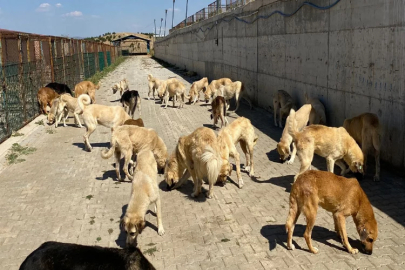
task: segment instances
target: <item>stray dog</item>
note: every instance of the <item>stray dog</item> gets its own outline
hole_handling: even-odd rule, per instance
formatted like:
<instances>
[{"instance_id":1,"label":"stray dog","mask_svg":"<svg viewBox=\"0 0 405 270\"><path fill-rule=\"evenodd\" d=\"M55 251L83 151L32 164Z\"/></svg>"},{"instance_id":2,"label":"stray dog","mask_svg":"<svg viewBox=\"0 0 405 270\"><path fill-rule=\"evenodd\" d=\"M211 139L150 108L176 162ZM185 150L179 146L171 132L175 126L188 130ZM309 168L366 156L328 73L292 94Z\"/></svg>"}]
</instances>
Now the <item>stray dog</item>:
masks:
<instances>
[{"instance_id":1,"label":"stray dog","mask_svg":"<svg viewBox=\"0 0 405 270\"><path fill-rule=\"evenodd\" d=\"M65 128L66 126L66 120L68 117L69 112L74 114L75 122L80 128L84 127L82 126L77 112L79 108L78 107L78 103L77 98L72 97L68 94L62 94L57 100L57 109L54 111L52 108L48 116L48 120L49 124L53 124L55 121L55 128L58 126L63 116L63 122Z\"/></svg>"},{"instance_id":2,"label":"stray dog","mask_svg":"<svg viewBox=\"0 0 405 270\"><path fill-rule=\"evenodd\" d=\"M80 95L84 94L88 94L89 95L91 99L93 104L96 103L95 100L95 93L100 87L100 82L96 85L90 81L83 81L75 85L75 96L77 99Z\"/></svg>"},{"instance_id":3,"label":"stray dog","mask_svg":"<svg viewBox=\"0 0 405 270\"><path fill-rule=\"evenodd\" d=\"M142 119L140 118L136 119L137 120L132 119L126 120L124 123L124 125L133 125L141 127L144 127L144 123Z\"/></svg>"},{"instance_id":4,"label":"stray dog","mask_svg":"<svg viewBox=\"0 0 405 270\"><path fill-rule=\"evenodd\" d=\"M274 124L277 128L277 123L276 119L278 109L279 111L279 127L283 127L282 123L282 119L283 115L288 115L291 109L296 109L294 102L292 98L286 91L282 90L278 90L276 94L273 97L274 118Z\"/></svg>"},{"instance_id":5,"label":"stray dog","mask_svg":"<svg viewBox=\"0 0 405 270\"><path fill-rule=\"evenodd\" d=\"M142 233L142 232L145 227L145 216L150 205L155 203L155 212L157 217L158 229L158 233L161 237L165 233L162 222L161 201L159 193L159 189L157 179L157 165L153 153L149 150L141 150L139 153L132 183L131 195L125 215L121 221L121 226L125 231L127 235L126 242L127 246L137 246L137 236Z\"/></svg>"},{"instance_id":6,"label":"stray dog","mask_svg":"<svg viewBox=\"0 0 405 270\"><path fill-rule=\"evenodd\" d=\"M222 163L220 152L220 147L218 143L217 138L213 130L205 127L200 127L188 136L183 136L179 138L175 151L171 156L166 165L165 170L165 180L169 189L176 188L180 186L188 177L191 173L194 183L194 190L191 196L196 197L200 194L202 185L202 179L207 178L209 186L209 190L206 195L209 199L213 197L213 186L216 182L221 169ZM183 174L187 168L187 173Z\"/></svg>"},{"instance_id":7,"label":"stray dog","mask_svg":"<svg viewBox=\"0 0 405 270\"><path fill-rule=\"evenodd\" d=\"M335 162L341 169L341 175L343 176L347 172L345 163L340 159L342 159L348 164L351 171L355 173L358 172L363 174L364 155L356 142L343 127L338 128L322 126L323 125L313 125L305 127L302 131L298 131L297 124L295 120L296 112L292 109L290 113L290 117L288 123L288 132L296 144L297 150L297 155L300 160L301 164L300 172L294 177L294 182L298 176L298 175L309 169L313 159L314 153L325 158L327 163L327 170L333 173Z\"/></svg>"},{"instance_id":8,"label":"stray dog","mask_svg":"<svg viewBox=\"0 0 405 270\"><path fill-rule=\"evenodd\" d=\"M78 105L79 107L76 113L82 114L83 121L86 127L87 131L84 136L85 148L91 153L92 148L89 142L89 137L94 131L98 125L102 125L108 128L112 128L117 127L124 124L125 121L131 118L125 111L122 107L118 106L108 106L96 104L90 104L90 97L85 94L78 97Z\"/></svg>"},{"instance_id":9,"label":"stray dog","mask_svg":"<svg viewBox=\"0 0 405 270\"><path fill-rule=\"evenodd\" d=\"M189 96L186 98L189 99L189 103L194 105L199 98L200 94L200 92L206 90L208 86L208 79L209 78L205 77L200 80L195 82L192 84L189 92Z\"/></svg>"},{"instance_id":10,"label":"stray dog","mask_svg":"<svg viewBox=\"0 0 405 270\"><path fill-rule=\"evenodd\" d=\"M307 105L308 104L311 104L312 108L309 119L309 123L310 125L315 124L321 124L325 125L327 124L326 119L325 108L324 106L319 99L311 98L308 97L307 93L304 94Z\"/></svg>"},{"instance_id":11,"label":"stray dog","mask_svg":"<svg viewBox=\"0 0 405 270\"><path fill-rule=\"evenodd\" d=\"M154 154L158 165L159 171L163 170L165 166L168 154L167 153L167 148L164 142L158 135L155 130L131 125L124 125L116 128L112 132L110 149L101 151L101 155L103 159L108 159L115 153L116 163L115 167L118 181L121 181L120 174L120 163L121 153L123 154L125 161L123 170L126 176L132 181L133 178L128 171L129 164L133 165L132 156L142 150L151 150Z\"/></svg>"},{"instance_id":12,"label":"stray dog","mask_svg":"<svg viewBox=\"0 0 405 270\"><path fill-rule=\"evenodd\" d=\"M226 126L228 122L226 115L227 108L225 99L221 96L217 96L212 102L211 104L212 106L212 110L211 119L215 119L213 125L215 129L219 117L221 120L221 129L224 125Z\"/></svg>"},{"instance_id":13,"label":"stray dog","mask_svg":"<svg viewBox=\"0 0 405 270\"><path fill-rule=\"evenodd\" d=\"M288 132L288 127L285 127L283 130L282 136L279 143L277 145L277 151L280 157L280 161L283 162L287 160L290 155L290 146L292 143L292 150L291 157L287 164L293 164L296 154L296 145L291 136ZM297 129L300 131L306 126L309 120L310 114L312 110L312 106L309 104L305 104L297 111L295 115L295 119L297 124ZM288 123L290 115L288 116L286 122Z\"/></svg>"},{"instance_id":14,"label":"stray dog","mask_svg":"<svg viewBox=\"0 0 405 270\"><path fill-rule=\"evenodd\" d=\"M138 248L131 247L126 249L110 248L95 246L86 246L82 245L49 241L44 243L27 257L18 269L23 270L73 270L84 269L89 270L93 269L114 270L155 270L154 266L151 264Z\"/></svg>"},{"instance_id":15,"label":"stray dog","mask_svg":"<svg viewBox=\"0 0 405 270\"><path fill-rule=\"evenodd\" d=\"M345 120L343 126L352 137L361 145L364 157L364 171L366 171L367 159L367 155L370 153L374 154L376 166L376 170L374 178L374 181L380 181L380 156L381 134L380 126L378 116L374 114L370 113L365 113L353 118Z\"/></svg>"},{"instance_id":16,"label":"stray dog","mask_svg":"<svg viewBox=\"0 0 405 270\"><path fill-rule=\"evenodd\" d=\"M73 94L71 90L66 84L62 84L54 82L48 84L44 87L47 87L53 89L58 95L65 94L71 94L69 95L73 96Z\"/></svg>"},{"instance_id":17,"label":"stray dog","mask_svg":"<svg viewBox=\"0 0 405 270\"><path fill-rule=\"evenodd\" d=\"M154 101L155 99L155 92L158 92L158 90L161 85L164 81L153 77L151 74L148 74L147 79L148 77L148 85L149 89L148 96L148 100L150 100L150 95L152 94L153 96Z\"/></svg>"},{"instance_id":18,"label":"stray dog","mask_svg":"<svg viewBox=\"0 0 405 270\"><path fill-rule=\"evenodd\" d=\"M120 96L122 96L123 92L129 90L129 87L126 79L121 80L118 84L117 82L112 88L113 92L114 95L119 89L120 93Z\"/></svg>"},{"instance_id":19,"label":"stray dog","mask_svg":"<svg viewBox=\"0 0 405 270\"><path fill-rule=\"evenodd\" d=\"M236 167L236 172L238 180L238 184L239 188L242 188L244 184L241 174L240 165L240 159L239 154L236 148L237 143L239 142L243 152L244 152L246 158L246 162L245 171L249 172L249 176L254 177L253 157L253 147L256 145L258 138L250 121L250 120L244 117L239 117L234 121L226 127L219 132L218 137L218 142L220 145L221 156L223 160L229 160L229 157L233 157L235 159ZM227 175L231 175L232 165L231 165L229 173L225 173L221 170L220 174L218 178L218 182L225 183L227 179Z\"/></svg>"},{"instance_id":20,"label":"stray dog","mask_svg":"<svg viewBox=\"0 0 405 270\"><path fill-rule=\"evenodd\" d=\"M295 249L292 239L294 228L300 214L302 211L306 219L307 225L304 236L309 249L312 253L318 253L318 249L312 246L311 235L315 222L318 206L319 205L327 211L332 212L335 226L335 229L349 253L354 254L358 253L358 249L352 248L348 240L346 229L346 217L352 216L364 248L365 253L372 255L373 244L376 240L378 235L378 228L372 207L365 193L355 178L345 178L329 172L319 171L306 171L298 177L297 181L292 185L289 203L290 206L289 213L286 223L286 230L288 235L287 242L288 249L293 250Z\"/></svg>"},{"instance_id":21,"label":"stray dog","mask_svg":"<svg viewBox=\"0 0 405 270\"><path fill-rule=\"evenodd\" d=\"M228 78L222 78L220 79L211 81L211 82L206 89L204 93L204 95L206 103L208 103L212 96L217 92L221 85L223 85L224 86L232 83L232 80Z\"/></svg>"},{"instance_id":22,"label":"stray dog","mask_svg":"<svg viewBox=\"0 0 405 270\"><path fill-rule=\"evenodd\" d=\"M128 114L133 118L136 107L138 106L139 115L141 116L141 99L139 95L138 91L133 90L131 91L127 91L121 96L120 103L121 101L123 107L125 108L126 106L128 109ZM138 103L139 101L139 105Z\"/></svg>"},{"instance_id":23,"label":"stray dog","mask_svg":"<svg viewBox=\"0 0 405 270\"><path fill-rule=\"evenodd\" d=\"M178 98L180 105L179 103L178 109L183 108L185 100L185 91L186 89L184 84L178 80L176 79L169 79L166 83L162 84L162 86L166 85L166 88L163 95L163 101L162 106L164 102L165 104L165 108L167 108L169 97L173 97L173 107L175 107L176 98L177 100Z\"/></svg>"},{"instance_id":24,"label":"stray dog","mask_svg":"<svg viewBox=\"0 0 405 270\"><path fill-rule=\"evenodd\" d=\"M68 115L68 113L67 108L63 107L59 108L59 98L57 98L52 101L52 106L47 116L48 124L49 125L51 125L55 123L55 128L58 126L59 122L56 125L55 121L58 120L59 117L64 116L65 118L63 119L67 119Z\"/></svg>"},{"instance_id":25,"label":"stray dog","mask_svg":"<svg viewBox=\"0 0 405 270\"><path fill-rule=\"evenodd\" d=\"M37 94L37 98L41 112L44 114L47 114L47 104L51 109L52 107L52 101L58 97L59 96L52 88L46 87L42 87L44 88L40 88Z\"/></svg>"},{"instance_id":26,"label":"stray dog","mask_svg":"<svg viewBox=\"0 0 405 270\"><path fill-rule=\"evenodd\" d=\"M213 98L222 94L226 101L227 101L235 97L236 103L236 107L234 111L235 113L238 109L241 98L244 98L249 103L250 107L251 110L252 108L252 104L250 100L246 95L244 85L239 81L235 81L235 82L225 85L221 85L219 89L219 91L214 92ZM227 104L228 109L229 108L229 104Z\"/></svg>"}]
</instances>

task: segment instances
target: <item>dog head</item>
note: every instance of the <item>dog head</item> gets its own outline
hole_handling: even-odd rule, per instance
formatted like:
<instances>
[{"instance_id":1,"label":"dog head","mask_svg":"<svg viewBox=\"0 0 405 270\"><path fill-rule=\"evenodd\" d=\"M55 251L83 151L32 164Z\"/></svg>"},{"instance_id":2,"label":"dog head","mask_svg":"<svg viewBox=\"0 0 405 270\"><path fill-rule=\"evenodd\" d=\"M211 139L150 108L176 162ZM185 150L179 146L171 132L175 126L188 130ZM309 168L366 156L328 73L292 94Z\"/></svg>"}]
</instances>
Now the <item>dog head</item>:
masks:
<instances>
[{"instance_id":1,"label":"dog head","mask_svg":"<svg viewBox=\"0 0 405 270\"><path fill-rule=\"evenodd\" d=\"M59 98L53 99L51 103L52 105L47 117L48 123L48 125L51 125L55 123L57 115L59 109L58 106L60 102Z\"/></svg>"},{"instance_id":2,"label":"dog head","mask_svg":"<svg viewBox=\"0 0 405 270\"><path fill-rule=\"evenodd\" d=\"M222 187L226 183L228 176L231 176L231 173L233 169L232 163L231 165L227 160L222 160L222 164L220 172L218 176L217 181L216 183L222 185Z\"/></svg>"},{"instance_id":3,"label":"dog head","mask_svg":"<svg viewBox=\"0 0 405 270\"><path fill-rule=\"evenodd\" d=\"M167 161L165 166L164 173L164 178L167 185L168 190L171 190L179 180L179 170L176 157L174 153Z\"/></svg>"},{"instance_id":4,"label":"dog head","mask_svg":"<svg viewBox=\"0 0 405 270\"><path fill-rule=\"evenodd\" d=\"M113 93L114 94L119 90L119 86L117 84L112 87Z\"/></svg>"},{"instance_id":5,"label":"dog head","mask_svg":"<svg viewBox=\"0 0 405 270\"><path fill-rule=\"evenodd\" d=\"M208 86L204 92L204 98L207 104L208 102L209 104L209 101L212 95L213 91L212 87L213 86L209 85Z\"/></svg>"},{"instance_id":6,"label":"dog head","mask_svg":"<svg viewBox=\"0 0 405 270\"><path fill-rule=\"evenodd\" d=\"M350 167L350 170L354 173L359 173L363 175L364 175L364 166L363 162L355 161L351 163L349 167Z\"/></svg>"},{"instance_id":7,"label":"dog head","mask_svg":"<svg viewBox=\"0 0 405 270\"><path fill-rule=\"evenodd\" d=\"M286 161L290 155L290 147L280 142L277 145L277 152L278 152L280 157L279 158L282 163Z\"/></svg>"},{"instance_id":8,"label":"dog head","mask_svg":"<svg viewBox=\"0 0 405 270\"><path fill-rule=\"evenodd\" d=\"M126 214L121 220L121 227L126 233L126 247L136 247L137 245L137 236L142 233L143 229L144 229L146 224L143 218L136 216L138 215L130 216L130 217Z\"/></svg>"},{"instance_id":9,"label":"dog head","mask_svg":"<svg viewBox=\"0 0 405 270\"><path fill-rule=\"evenodd\" d=\"M373 245L376 240L378 236L378 228L377 223L374 217L372 219L357 228L360 238L362 244L364 249L364 252L369 255L371 255L373 250Z\"/></svg>"}]
</instances>

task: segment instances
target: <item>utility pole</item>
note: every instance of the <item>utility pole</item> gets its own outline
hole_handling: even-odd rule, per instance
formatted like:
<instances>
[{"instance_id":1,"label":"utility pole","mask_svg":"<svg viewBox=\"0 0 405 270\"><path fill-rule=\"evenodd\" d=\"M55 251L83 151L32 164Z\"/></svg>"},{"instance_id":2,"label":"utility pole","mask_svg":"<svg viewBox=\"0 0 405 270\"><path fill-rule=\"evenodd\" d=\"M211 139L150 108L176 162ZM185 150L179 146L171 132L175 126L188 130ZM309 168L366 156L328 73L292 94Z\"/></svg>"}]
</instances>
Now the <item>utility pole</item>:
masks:
<instances>
[{"instance_id":1,"label":"utility pole","mask_svg":"<svg viewBox=\"0 0 405 270\"><path fill-rule=\"evenodd\" d=\"M161 35L161 28L162 26L163 18L161 18L161 22L159 34L159 38Z\"/></svg>"},{"instance_id":2,"label":"utility pole","mask_svg":"<svg viewBox=\"0 0 405 270\"><path fill-rule=\"evenodd\" d=\"M187 18L188 4L188 0L187 0L186 5L186 9L185 22L185 28L187 25Z\"/></svg>"},{"instance_id":3,"label":"utility pole","mask_svg":"<svg viewBox=\"0 0 405 270\"><path fill-rule=\"evenodd\" d=\"M172 27L173 29L174 15L174 8L175 0L173 0L173 4L172 15Z\"/></svg>"},{"instance_id":4,"label":"utility pole","mask_svg":"<svg viewBox=\"0 0 405 270\"><path fill-rule=\"evenodd\" d=\"M164 36L166 36L166 26L167 12L168 11L166 8L165 13L165 23Z\"/></svg>"},{"instance_id":5,"label":"utility pole","mask_svg":"<svg viewBox=\"0 0 405 270\"><path fill-rule=\"evenodd\" d=\"M221 0L217 0L217 5L216 10L217 8L217 14L219 14L219 9L221 4Z\"/></svg>"},{"instance_id":6,"label":"utility pole","mask_svg":"<svg viewBox=\"0 0 405 270\"><path fill-rule=\"evenodd\" d=\"M154 19L155 33L155 39L156 37L156 20Z\"/></svg>"}]
</instances>

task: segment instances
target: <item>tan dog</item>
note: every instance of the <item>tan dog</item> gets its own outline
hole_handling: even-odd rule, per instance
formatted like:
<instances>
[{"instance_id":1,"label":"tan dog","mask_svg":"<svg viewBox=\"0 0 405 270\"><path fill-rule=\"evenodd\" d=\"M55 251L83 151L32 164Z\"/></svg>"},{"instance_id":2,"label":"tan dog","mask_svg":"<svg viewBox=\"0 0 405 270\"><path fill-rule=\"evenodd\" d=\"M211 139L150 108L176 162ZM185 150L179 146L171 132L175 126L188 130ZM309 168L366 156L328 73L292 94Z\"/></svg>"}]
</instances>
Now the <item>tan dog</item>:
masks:
<instances>
[{"instance_id":1,"label":"tan dog","mask_svg":"<svg viewBox=\"0 0 405 270\"><path fill-rule=\"evenodd\" d=\"M120 82L116 84L112 87L113 93L114 95L119 89L120 93L120 96L122 96L123 92L129 90L129 87L126 79L121 80Z\"/></svg>"},{"instance_id":2,"label":"tan dog","mask_svg":"<svg viewBox=\"0 0 405 270\"><path fill-rule=\"evenodd\" d=\"M161 83L158 89L157 88L158 97L162 100L162 104L163 104L164 98L164 96L166 92L166 90L168 83L174 82L178 81L177 78L172 78L165 80L161 81Z\"/></svg>"},{"instance_id":3,"label":"tan dog","mask_svg":"<svg viewBox=\"0 0 405 270\"><path fill-rule=\"evenodd\" d=\"M286 225L286 229L288 234L287 245L288 249L294 250L295 248L292 242L292 238L295 225L301 212L303 213L306 218L307 225L304 236L309 249L312 253L318 253L318 249L312 246L311 235L315 222L318 206L319 205L327 211L332 212L336 231L342 240L343 244L350 254L354 254L358 253L358 249L352 248L348 240L346 229L346 217L352 216L366 253L372 255L373 245L378 236L378 228L372 207L365 193L355 178L348 179L329 172L319 171L306 171L298 177L297 181L292 185L289 203L290 207Z\"/></svg>"},{"instance_id":4,"label":"tan dog","mask_svg":"<svg viewBox=\"0 0 405 270\"><path fill-rule=\"evenodd\" d=\"M178 80L174 78L166 81L162 86L166 86L166 88L163 95L163 101L162 106L164 102L165 104L165 108L167 108L168 102L170 97L173 97L173 107L175 107L176 98L177 99L178 99L180 103L178 107L179 109L183 107L184 105L185 97L185 93L186 89L184 84Z\"/></svg>"},{"instance_id":5,"label":"tan dog","mask_svg":"<svg viewBox=\"0 0 405 270\"><path fill-rule=\"evenodd\" d=\"M47 104L51 109L52 105L52 101L58 97L59 96L53 89L46 87L42 87L44 88L40 88L37 94L37 98L41 111L43 114L47 114Z\"/></svg>"},{"instance_id":6,"label":"tan dog","mask_svg":"<svg viewBox=\"0 0 405 270\"><path fill-rule=\"evenodd\" d=\"M291 157L287 164L293 164L296 154L296 146L291 136L288 132L288 127L285 127L282 134L280 141L277 145L277 150L280 156L280 161L283 162L289 158L290 154L290 147L292 143L292 150ZM312 106L310 104L306 104L301 107L296 113L295 118L297 125L298 131L301 131L307 124L309 120L310 114L312 110ZM288 116L286 122L288 123L290 115Z\"/></svg>"},{"instance_id":7,"label":"tan dog","mask_svg":"<svg viewBox=\"0 0 405 270\"><path fill-rule=\"evenodd\" d=\"M94 131L98 125L102 125L108 128L112 128L117 127L124 124L125 121L131 118L125 111L121 106L108 106L96 104L90 104L90 97L85 94L78 97L78 104L79 108L77 112L78 114L82 114L83 121L86 127L87 131L84 136L85 148L91 152L92 148L89 142L89 137Z\"/></svg>"},{"instance_id":8,"label":"tan dog","mask_svg":"<svg viewBox=\"0 0 405 270\"><path fill-rule=\"evenodd\" d=\"M128 170L130 164L133 165L132 156L143 150L151 150L155 156L156 161L158 165L159 170L163 170L165 166L168 155L166 146L162 139L158 135L155 130L131 125L125 125L114 128L111 138L110 149L101 151L101 155L103 159L109 159L114 153L116 160L115 166L117 178L121 182L120 171L120 166L121 153L123 154L125 161L123 170L126 176L131 180L133 179Z\"/></svg>"},{"instance_id":9,"label":"tan dog","mask_svg":"<svg viewBox=\"0 0 405 270\"><path fill-rule=\"evenodd\" d=\"M202 127L195 130L194 132L187 136L183 136L179 138L175 151L171 156L166 165L165 170L165 180L169 189L176 188L180 186L188 177L191 173L194 183L194 190L191 196L196 197L200 194L202 185L202 179L207 178L209 186L209 190L206 195L209 199L213 197L213 186L216 182L221 169L222 163L218 141L214 131L206 127ZM187 173L183 174L187 168ZM179 181L180 177L183 178Z\"/></svg>"},{"instance_id":10,"label":"tan dog","mask_svg":"<svg viewBox=\"0 0 405 270\"><path fill-rule=\"evenodd\" d=\"M215 119L213 125L215 129L219 118L221 119L221 128L228 123L228 121L226 117L226 113L227 109L226 102L224 98L225 97L219 96L215 98L214 98L211 104L212 106L212 108L211 119Z\"/></svg>"},{"instance_id":11,"label":"tan dog","mask_svg":"<svg viewBox=\"0 0 405 270\"><path fill-rule=\"evenodd\" d=\"M204 96L205 98L207 104L211 98L216 92L220 87L221 85L225 85L224 86L232 83L232 80L228 78L222 78L220 79L211 81L211 82L206 89L204 93Z\"/></svg>"},{"instance_id":12,"label":"tan dog","mask_svg":"<svg viewBox=\"0 0 405 270\"><path fill-rule=\"evenodd\" d=\"M162 80L155 78L150 74L149 73L147 77L148 79L148 85L149 89L148 96L148 100L150 100L150 96L151 94L153 95L153 99L155 99L155 92L158 92L158 90L161 85L164 81L165 80Z\"/></svg>"},{"instance_id":13,"label":"tan dog","mask_svg":"<svg viewBox=\"0 0 405 270\"><path fill-rule=\"evenodd\" d=\"M62 94L59 98L55 99L58 101L56 107L57 105L57 110L56 108L55 113L52 109L48 115L48 122L51 124L55 122L55 128L58 126L61 121L61 120L63 116L63 124L65 128L66 126L66 120L68 117L69 113L74 113L75 122L80 128L84 127L81 124L78 113L79 109L77 98L72 97L70 94Z\"/></svg>"},{"instance_id":14,"label":"tan dog","mask_svg":"<svg viewBox=\"0 0 405 270\"><path fill-rule=\"evenodd\" d=\"M352 137L361 145L364 157L364 171L366 171L367 159L367 155L370 153L374 154L376 166L376 170L374 178L374 181L380 181L380 155L381 133L379 121L378 116L374 114L370 113L365 113L350 119L345 119L343 126Z\"/></svg>"},{"instance_id":15,"label":"tan dog","mask_svg":"<svg viewBox=\"0 0 405 270\"><path fill-rule=\"evenodd\" d=\"M205 77L200 80L195 82L192 84L189 92L189 96L186 98L189 99L189 103L191 103L194 105L199 98L200 94L200 92L206 90L208 86L208 79L209 78Z\"/></svg>"},{"instance_id":16,"label":"tan dog","mask_svg":"<svg viewBox=\"0 0 405 270\"><path fill-rule=\"evenodd\" d=\"M296 109L294 102L292 98L286 91L282 90L278 90L276 94L273 97L274 120L274 125L277 126L277 122L276 118L277 114L277 111L279 111L279 127L283 127L282 123L282 119L284 115L289 115L290 110L292 109Z\"/></svg>"},{"instance_id":17,"label":"tan dog","mask_svg":"<svg viewBox=\"0 0 405 270\"><path fill-rule=\"evenodd\" d=\"M290 113L290 118L288 122L288 132L296 144L297 150L297 155L300 160L301 164L300 172L295 176L294 180L302 173L310 168L313 159L314 153L325 158L327 163L327 169L329 172L333 172L335 162L341 169L342 176L347 172L345 163L340 159L342 159L348 164L351 171L357 173L355 172L363 173L364 156L361 150L355 141L343 127L338 128L322 126L323 125L313 125L305 127L301 132L299 132L295 120L295 111L292 109Z\"/></svg>"},{"instance_id":18,"label":"tan dog","mask_svg":"<svg viewBox=\"0 0 405 270\"><path fill-rule=\"evenodd\" d=\"M133 125L141 127L144 127L144 123L142 119L140 118L136 119L137 120L132 119L126 120L124 123L124 125Z\"/></svg>"},{"instance_id":19,"label":"tan dog","mask_svg":"<svg viewBox=\"0 0 405 270\"><path fill-rule=\"evenodd\" d=\"M251 110L252 108L252 104L250 100L246 95L244 85L239 81L235 81L235 82L225 85L220 85L220 86L219 90L214 93L213 98L214 98L221 95L224 97L227 102L227 108L229 108L229 100L235 97L236 103L236 107L234 111L235 113L238 109L241 98L244 98L249 103L250 107Z\"/></svg>"},{"instance_id":20,"label":"tan dog","mask_svg":"<svg viewBox=\"0 0 405 270\"><path fill-rule=\"evenodd\" d=\"M315 124L320 124L325 125L327 124L326 119L325 108L324 106L319 99L311 98L308 97L307 93L304 94L305 98L306 104L311 104L312 108L309 119L309 123L310 125Z\"/></svg>"},{"instance_id":21,"label":"tan dog","mask_svg":"<svg viewBox=\"0 0 405 270\"><path fill-rule=\"evenodd\" d=\"M234 121L226 127L219 132L218 137L218 142L220 145L221 152L221 156L223 160L229 160L229 156L235 159L236 167L236 172L238 180L238 184L239 188L242 188L244 184L241 174L240 163L240 157L238 152L236 146L239 142L243 152L244 152L246 159L246 164L245 169L249 174L250 178L254 176L253 158L253 149L257 142L258 137L255 133L254 128L249 119L243 117L239 117ZM223 183L227 180L227 176L231 174L232 168L232 164L229 172L221 170L218 181Z\"/></svg>"},{"instance_id":22,"label":"tan dog","mask_svg":"<svg viewBox=\"0 0 405 270\"><path fill-rule=\"evenodd\" d=\"M89 95L91 99L93 104L95 103L95 93L100 87L100 82L96 85L90 81L83 81L75 85L75 96L77 99L80 95L84 94L88 94Z\"/></svg>"},{"instance_id":23,"label":"tan dog","mask_svg":"<svg viewBox=\"0 0 405 270\"><path fill-rule=\"evenodd\" d=\"M161 202L157 178L157 165L153 153L149 150L142 150L138 155L138 159L134 175L134 179L132 182L131 197L125 214L121 221L121 225L127 234L126 242L127 246L136 246L137 236L141 234L146 224L144 220L150 204L155 204L155 212L157 217L158 233L161 237L165 232L163 226L162 219Z\"/></svg>"}]
</instances>

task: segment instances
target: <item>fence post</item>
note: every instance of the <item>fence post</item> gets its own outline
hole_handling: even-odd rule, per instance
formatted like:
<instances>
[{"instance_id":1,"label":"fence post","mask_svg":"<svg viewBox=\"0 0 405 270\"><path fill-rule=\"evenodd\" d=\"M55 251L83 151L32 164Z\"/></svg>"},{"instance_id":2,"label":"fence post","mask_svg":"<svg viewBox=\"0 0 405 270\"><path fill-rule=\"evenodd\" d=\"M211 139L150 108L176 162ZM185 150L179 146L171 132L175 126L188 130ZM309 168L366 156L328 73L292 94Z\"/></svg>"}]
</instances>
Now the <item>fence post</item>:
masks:
<instances>
[{"instance_id":1,"label":"fence post","mask_svg":"<svg viewBox=\"0 0 405 270\"><path fill-rule=\"evenodd\" d=\"M26 98L26 90L23 86L23 62L22 47L22 43L21 36L22 35L18 34L18 40L17 45L18 43L19 64L18 72L19 82L19 88L21 92L21 96L23 108L23 112L24 122L28 121L27 120Z\"/></svg>"},{"instance_id":2,"label":"fence post","mask_svg":"<svg viewBox=\"0 0 405 270\"><path fill-rule=\"evenodd\" d=\"M55 82L54 66L53 60L52 45L51 37L49 37L49 44L50 52L49 50L50 56L50 60L51 72L51 76L52 82Z\"/></svg>"},{"instance_id":3,"label":"fence post","mask_svg":"<svg viewBox=\"0 0 405 270\"><path fill-rule=\"evenodd\" d=\"M64 39L61 39L61 45L62 61L63 73L64 83L66 83L66 76L65 69L66 71L65 62L65 44Z\"/></svg>"}]
</instances>

